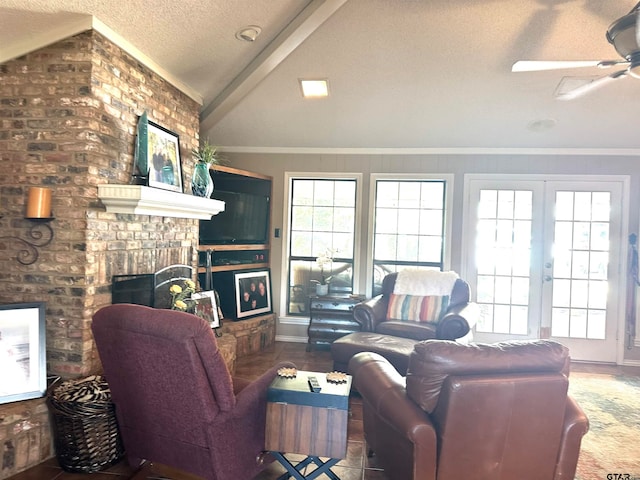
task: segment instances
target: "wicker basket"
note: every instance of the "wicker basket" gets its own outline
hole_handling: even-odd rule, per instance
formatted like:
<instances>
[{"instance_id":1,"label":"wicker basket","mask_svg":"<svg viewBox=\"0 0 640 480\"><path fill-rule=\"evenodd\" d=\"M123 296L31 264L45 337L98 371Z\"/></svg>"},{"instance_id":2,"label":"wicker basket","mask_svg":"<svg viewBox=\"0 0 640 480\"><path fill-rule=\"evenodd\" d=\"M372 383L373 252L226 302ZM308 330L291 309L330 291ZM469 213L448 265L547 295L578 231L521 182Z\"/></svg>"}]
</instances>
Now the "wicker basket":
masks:
<instances>
[{"instance_id":1,"label":"wicker basket","mask_svg":"<svg viewBox=\"0 0 640 480\"><path fill-rule=\"evenodd\" d=\"M102 376L93 376L82 379L65 381L48 394L48 401L53 420L55 434L54 439L57 458L60 465L65 471L89 473L100 471L116 463L123 457L124 451L116 419L114 406L112 402L108 385Z\"/></svg>"}]
</instances>

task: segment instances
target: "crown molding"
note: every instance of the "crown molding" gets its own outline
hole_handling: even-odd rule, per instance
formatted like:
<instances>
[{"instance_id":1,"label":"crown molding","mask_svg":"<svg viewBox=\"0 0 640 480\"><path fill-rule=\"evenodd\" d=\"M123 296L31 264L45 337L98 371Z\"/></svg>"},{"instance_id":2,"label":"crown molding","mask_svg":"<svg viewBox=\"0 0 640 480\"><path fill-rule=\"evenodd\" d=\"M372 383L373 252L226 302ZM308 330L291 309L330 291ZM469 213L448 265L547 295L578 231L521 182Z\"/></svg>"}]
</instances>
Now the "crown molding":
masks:
<instances>
[{"instance_id":1,"label":"crown molding","mask_svg":"<svg viewBox=\"0 0 640 480\"><path fill-rule=\"evenodd\" d=\"M262 147L240 146L220 146L219 151L229 153L281 154L318 154L349 155L548 155L595 156L640 156L640 148L636 149L562 148L364 148L298 147Z\"/></svg>"},{"instance_id":2,"label":"crown molding","mask_svg":"<svg viewBox=\"0 0 640 480\"><path fill-rule=\"evenodd\" d=\"M170 83L199 104L203 105L203 97L191 87L184 83L175 76L162 67L124 38L95 17L92 17L92 28L107 38L112 42L159 75L166 81Z\"/></svg>"}]
</instances>

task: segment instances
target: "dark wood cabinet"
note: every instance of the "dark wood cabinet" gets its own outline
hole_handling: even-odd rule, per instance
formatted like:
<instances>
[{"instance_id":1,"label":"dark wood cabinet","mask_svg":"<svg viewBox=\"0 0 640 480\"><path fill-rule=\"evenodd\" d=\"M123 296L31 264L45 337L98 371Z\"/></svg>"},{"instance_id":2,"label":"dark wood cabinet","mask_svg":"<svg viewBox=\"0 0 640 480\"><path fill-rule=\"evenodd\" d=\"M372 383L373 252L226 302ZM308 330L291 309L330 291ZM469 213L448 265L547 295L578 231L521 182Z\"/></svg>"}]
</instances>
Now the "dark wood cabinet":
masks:
<instances>
[{"instance_id":1,"label":"dark wood cabinet","mask_svg":"<svg viewBox=\"0 0 640 480\"><path fill-rule=\"evenodd\" d=\"M365 299L365 296L348 295L344 296L331 295L327 296L314 296L310 297L310 321L308 329L308 344L307 351L316 345L330 345L334 340L350 333L360 331L360 324L355 321L353 317L353 307Z\"/></svg>"}]
</instances>

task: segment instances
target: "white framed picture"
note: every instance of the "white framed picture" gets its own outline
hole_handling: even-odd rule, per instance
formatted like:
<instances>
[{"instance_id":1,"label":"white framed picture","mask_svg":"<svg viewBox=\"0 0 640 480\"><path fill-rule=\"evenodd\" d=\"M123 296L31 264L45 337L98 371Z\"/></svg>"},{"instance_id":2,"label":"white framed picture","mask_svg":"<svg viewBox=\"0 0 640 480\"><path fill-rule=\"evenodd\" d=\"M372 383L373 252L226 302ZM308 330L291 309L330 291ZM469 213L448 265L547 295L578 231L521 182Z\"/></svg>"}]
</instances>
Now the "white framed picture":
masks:
<instances>
[{"instance_id":1,"label":"white framed picture","mask_svg":"<svg viewBox=\"0 0 640 480\"><path fill-rule=\"evenodd\" d=\"M216 300L215 291L202 291L204 292L193 293L190 298L195 301L194 310L194 314L199 317L202 318L209 323L212 329L220 328L220 317Z\"/></svg>"},{"instance_id":2,"label":"white framed picture","mask_svg":"<svg viewBox=\"0 0 640 480\"><path fill-rule=\"evenodd\" d=\"M236 301L236 317L238 319L260 314L269 313L272 311L271 298L270 269L262 269L262 270L234 272L234 282Z\"/></svg>"},{"instance_id":3,"label":"white framed picture","mask_svg":"<svg viewBox=\"0 0 640 480\"><path fill-rule=\"evenodd\" d=\"M176 134L150 121L149 120L147 134L147 153L148 185L154 187L181 193L183 192L183 188L179 138Z\"/></svg>"},{"instance_id":4,"label":"white framed picture","mask_svg":"<svg viewBox=\"0 0 640 480\"><path fill-rule=\"evenodd\" d=\"M45 302L34 302L0 305L0 404L42 397L46 391L46 352L45 329Z\"/></svg>"}]
</instances>

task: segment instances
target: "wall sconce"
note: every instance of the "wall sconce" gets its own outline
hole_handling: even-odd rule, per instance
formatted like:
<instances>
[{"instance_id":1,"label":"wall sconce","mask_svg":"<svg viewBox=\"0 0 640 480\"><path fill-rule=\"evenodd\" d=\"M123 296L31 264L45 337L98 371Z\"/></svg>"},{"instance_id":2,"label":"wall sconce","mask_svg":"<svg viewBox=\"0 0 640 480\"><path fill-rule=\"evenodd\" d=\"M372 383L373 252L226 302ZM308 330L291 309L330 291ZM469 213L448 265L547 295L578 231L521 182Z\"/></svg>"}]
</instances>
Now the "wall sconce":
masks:
<instances>
[{"instance_id":1,"label":"wall sconce","mask_svg":"<svg viewBox=\"0 0 640 480\"><path fill-rule=\"evenodd\" d=\"M16 260L23 265L30 265L36 262L39 257L39 248L49 245L53 238L53 231L48 223L53 219L51 205L52 193L50 188L40 187L30 187L29 191L25 218L34 224L27 231L27 240L17 236L0 236L0 239L12 239L20 243L24 248L18 252Z\"/></svg>"}]
</instances>

